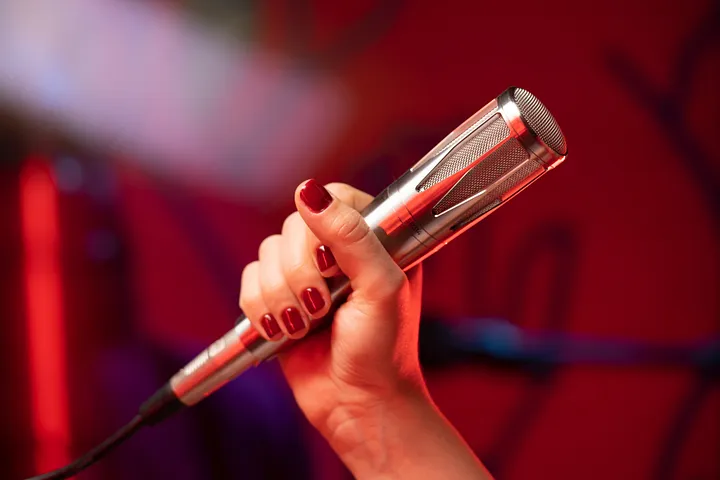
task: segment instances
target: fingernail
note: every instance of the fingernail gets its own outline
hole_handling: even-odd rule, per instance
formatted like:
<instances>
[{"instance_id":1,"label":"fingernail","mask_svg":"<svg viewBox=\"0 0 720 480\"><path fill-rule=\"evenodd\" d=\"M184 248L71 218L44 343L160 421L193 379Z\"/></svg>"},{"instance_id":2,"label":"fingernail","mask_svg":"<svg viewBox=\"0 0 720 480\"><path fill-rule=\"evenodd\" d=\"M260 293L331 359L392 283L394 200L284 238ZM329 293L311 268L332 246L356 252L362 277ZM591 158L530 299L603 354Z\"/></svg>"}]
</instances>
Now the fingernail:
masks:
<instances>
[{"instance_id":1,"label":"fingernail","mask_svg":"<svg viewBox=\"0 0 720 480\"><path fill-rule=\"evenodd\" d=\"M328 207L332 201L332 197L327 190L314 179L309 179L303 186L300 192L300 197L307 206L315 213L320 213Z\"/></svg>"},{"instance_id":2,"label":"fingernail","mask_svg":"<svg viewBox=\"0 0 720 480\"><path fill-rule=\"evenodd\" d=\"M279 325L274 317L270 314L266 314L261 318L260 322L268 337L272 338L276 335L281 332Z\"/></svg>"},{"instance_id":3,"label":"fingernail","mask_svg":"<svg viewBox=\"0 0 720 480\"><path fill-rule=\"evenodd\" d=\"M321 293L315 288L308 288L303 291L302 295L302 299L307 309L310 314L314 314L323 309L325 305L325 302L323 298Z\"/></svg>"},{"instance_id":4,"label":"fingernail","mask_svg":"<svg viewBox=\"0 0 720 480\"><path fill-rule=\"evenodd\" d=\"M336 261L332 253L328 247L324 245L320 245L316 251L316 258L318 267L321 271L325 271L331 268L336 265Z\"/></svg>"},{"instance_id":5,"label":"fingernail","mask_svg":"<svg viewBox=\"0 0 720 480\"><path fill-rule=\"evenodd\" d=\"M301 330L305 327L302 317L300 313L296 308L290 307L283 311L282 316L282 320L287 330L291 334Z\"/></svg>"}]
</instances>

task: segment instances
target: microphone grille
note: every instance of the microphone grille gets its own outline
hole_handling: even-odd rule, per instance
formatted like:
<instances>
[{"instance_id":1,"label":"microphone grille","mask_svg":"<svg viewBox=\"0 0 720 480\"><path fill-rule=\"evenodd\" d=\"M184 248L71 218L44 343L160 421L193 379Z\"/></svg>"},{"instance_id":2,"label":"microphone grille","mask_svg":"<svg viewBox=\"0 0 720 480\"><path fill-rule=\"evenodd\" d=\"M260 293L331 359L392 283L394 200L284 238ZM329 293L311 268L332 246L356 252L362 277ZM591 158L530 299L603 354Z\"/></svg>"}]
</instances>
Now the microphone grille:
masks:
<instances>
[{"instance_id":1,"label":"microphone grille","mask_svg":"<svg viewBox=\"0 0 720 480\"><path fill-rule=\"evenodd\" d=\"M567 148L565 138L559 126L553 117L544 105L533 95L526 90L519 88L515 88L513 92L514 99L523 117L529 126L542 141L559 155L567 155Z\"/></svg>"},{"instance_id":2,"label":"microphone grille","mask_svg":"<svg viewBox=\"0 0 720 480\"><path fill-rule=\"evenodd\" d=\"M443 180L462 170L503 141L510 135L510 131L505 122L499 114L495 113L491 120L483 126L484 118L478 123L482 125L458 145L453 148L446 158L418 187L418 191L422 191L431 187Z\"/></svg>"},{"instance_id":3,"label":"microphone grille","mask_svg":"<svg viewBox=\"0 0 720 480\"><path fill-rule=\"evenodd\" d=\"M484 191L523 162L529 158L527 152L517 140L513 138L499 147L478 165L468 172L456 185L433 209L434 215L439 215L479 193Z\"/></svg>"},{"instance_id":4,"label":"microphone grille","mask_svg":"<svg viewBox=\"0 0 720 480\"><path fill-rule=\"evenodd\" d=\"M541 166L532 161L527 161L523 163L510 175L493 188L492 194L487 196L481 201L476 204L468 211L460 222L452 227L453 231L459 229L475 220L476 218L499 205L506 194L512 189L524 183L528 183L533 180L541 174L543 170Z\"/></svg>"}]
</instances>

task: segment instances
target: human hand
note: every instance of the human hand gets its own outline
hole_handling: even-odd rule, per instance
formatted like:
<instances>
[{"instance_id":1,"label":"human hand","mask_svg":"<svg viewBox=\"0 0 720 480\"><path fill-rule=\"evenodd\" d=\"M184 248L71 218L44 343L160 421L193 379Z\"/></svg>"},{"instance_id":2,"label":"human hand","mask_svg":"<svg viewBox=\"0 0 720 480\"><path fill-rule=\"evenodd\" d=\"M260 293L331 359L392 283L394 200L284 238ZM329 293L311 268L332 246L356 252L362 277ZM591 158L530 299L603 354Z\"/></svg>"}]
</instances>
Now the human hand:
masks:
<instances>
[{"instance_id":1,"label":"human hand","mask_svg":"<svg viewBox=\"0 0 720 480\"><path fill-rule=\"evenodd\" d=\"M260 334L271 342L286 336L297 340L308 333L309 319L321 319L331 309L330 294L324 278L344 273L350 281L351 294L334 313L330 328L316 332L279 356L281 366L298 404L313 426L319 430L357 478L490 478L477 459L432 403L422 378L417 351L421 296L421 267L415 267L406 275L395 263L359 213L373 198L345 184L329 184L326 189L312 179L300 185L294 194L297 210L284 221L281 234L267 237L259 248L259 260L248 265L243 272L240 306Z\"/></svg>"},{"instance_id":2,"label":"human hand","mask_svg":"<svg viewBox=\"0 0 720 480\"><path fill-rule=\"evenodd\" d=\"M423 389L417 353L417 341L420 310L421 272L419 266L408 277L394 262L359 213L373 198L367 194L345 184L330 184L326 189L311 179L298 187L295 196L298 211L286 218L280 235L273 235L264 240L259 249L259 260L248 265L243 273L240 306L260 334L269 340L277 340L284 335L298 340L308 333L309 318L322 318L330 309L330 295L323 277L345 274L349 278L352 291L347 300L335 313L331 328L316 333L280 356L281 365L300 407L313 425L325 434L331 435L333 415L349 409L356 411L370 405L390 401L401 395L422 395Z\"/></svg>"}]
</instances>

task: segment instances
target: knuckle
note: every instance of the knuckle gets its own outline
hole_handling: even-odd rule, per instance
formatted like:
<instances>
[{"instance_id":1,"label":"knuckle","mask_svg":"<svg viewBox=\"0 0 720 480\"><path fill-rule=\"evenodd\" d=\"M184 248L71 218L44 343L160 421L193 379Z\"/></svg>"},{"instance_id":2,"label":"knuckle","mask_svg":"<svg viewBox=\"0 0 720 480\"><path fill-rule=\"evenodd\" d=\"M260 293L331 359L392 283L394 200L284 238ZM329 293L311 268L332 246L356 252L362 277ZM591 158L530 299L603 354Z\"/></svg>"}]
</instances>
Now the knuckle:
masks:
<instances>
[{"instance_id":1,"label":"knuckle","mask_svg":"<svg viewBox=\"0 0 720 480\"><path fill-rule=\"evenodd\" d=\"M353 245L364 241L371 233L370 228L359 213L352 211L337 216L333 219L332 228L335 233L336 240L345 245Z\"/></svg>"},{"instance_id":2,"label":"knuckle","mask_svg":"<svg viewBox=\"0 0 720 480\"><path fill-rule=\"evenodd\" d=\"M283 299L287 294L288 289L286 284L283 278L274 278L270 279L263 283L262 288L262 298L272 299L277 300Z\"/></svg>"},{"instance_id":3,"label":"knuckle","mask_svg":"<svg viewBox=\"0 0 720 480\"><path fill-rule=\"evenodd\" d=\"M258 282L257 275L255 274L258 264L256 261L246 266L244 270L243 270L239 300L239 305L241 309L246 310L252 309L252 307L262 302L262 300L259 295L259 290L256 285L252 285L252 282Z\"/></svg>"},{"instance_id":4,"label":"knuckle","mask_svg":"<svg viewBox=\"0 0 720 480\"><path fill-rule=\"evenodd\" d=\"M245 294L241 294L239 301L239 308L249 316L247 317L251 317L250 313L253 311L255 306L259 304L259 299L253 296Z\"/></svg>"},{"instance_id":5,"label":"knuckle","mask_svg":"<svg viewBox=\"0 0 720 480\"><path fill-rule=\"evenodd\" d=\"M281 238L281 236L277 234L265 238L261 243L258 252L258 256L262 258L262 257L267 255L271 253Z\"/></svg>"},{"instance_id":6,"label":"knuckle","mask_svg":"<svg viewBox=\"0 0 720 480\"><path fill-rule=\"evenodd\" d=\"M297 280L306 278L308 275L308 271L307 264L302 261L294 261L296 262L291 262L285 266L284 272L286 277L290 283Z\"/></svg>"},{"instance_id":7,"label":"knuckle","mask_svg":"<svg viewBox=\"0 0 720 480\"><path fill-rule=\"evenodd\" d=\"M241 277L243 283L249 281L258 269L259 265L259 261L253 261L245 266L242 272Z\"/></svg>"},{"instance_id":8,"label":"knuckle","mask_svg":"<svg viewBox=\"0 0 720 480\"><path fill-rule=\"evenodd\" d=\"M407 287L409 283L407 276L398 268L393 268L385 276L389 291L395 294L399 293Z\"/></svg>"},{"instance_id":9,"label":"knuckle","mask_svg":"<svg viewBox=\"0 0 720 480\"><path fill-rule=\"evenodd\" d=\"M376 293L378 297L394 299L409 287L409 280L402 270L399 268L393 268L383 272L382 278L376 283L378 291Z\"/></svg>"},{"instance_id":10,"label":"knuckle","mask_svg":"<svg viewBox=\"0 0 720 480\"><path fill-rule=\"evenodd\" d=\"M388 276L389 278L388 282L390 287L394 292L398 293L404 290L409 287L409 282L408 278L400 268L396 268L392 270L393 273Z\"/></svg>"},{"instance_id":11,"label":"knuckle","mask_svg":"<svg viewBox=\"0 0 720 480\"><path fill-rule=\"evenodd\" d=\"M300 214L298 212L294 212L294 213L288 216L284 221L282 226L282 230L283 234L288 233L292 228L296 223L297 225L298 220L301 220Z\"/></svg>"}]
</instances>

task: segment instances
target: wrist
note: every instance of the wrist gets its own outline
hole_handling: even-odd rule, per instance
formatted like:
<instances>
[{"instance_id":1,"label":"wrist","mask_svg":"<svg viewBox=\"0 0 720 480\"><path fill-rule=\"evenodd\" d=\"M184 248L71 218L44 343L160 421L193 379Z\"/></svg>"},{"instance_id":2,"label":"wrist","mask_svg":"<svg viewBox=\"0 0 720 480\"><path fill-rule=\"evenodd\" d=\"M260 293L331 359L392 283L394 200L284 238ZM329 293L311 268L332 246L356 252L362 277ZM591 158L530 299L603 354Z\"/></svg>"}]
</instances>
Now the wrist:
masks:
<instances>
[{"instance_id":1,"label":"wrist","mask_svg":"<svg viewBox=\"0 0 720 480\"><path fill-rule=\"evenodd\" d=\"M347 403L337 407L327 419L327 429L324 433L331 446L357 479L362 480L367 478L388 480L395 479L432 480L449 478L462 479L488 479L492 478L459 434L447 421L435 406L426 391L412 389L408 392L388 397L377 397L374 402Z\"/></svg>"},{"instance_id":2,"label":"wrist","mask_svg":"<svg viewBox=\"0 0 720 480\"><path fill-rule=\"evenodd\" d=\"M431 415L439 415L431 400L423 391L411 391L388 396L366 398L359 402L349 402L336 407L328 417L325 431L323 433L333 449L352 472L356 478L396 478L407 455L408 443L417 423L427 421Z\"/></svg>"}]
</instances>

